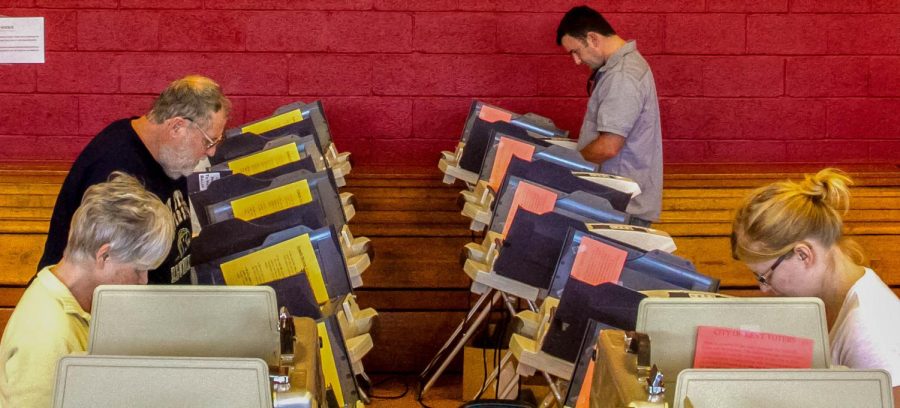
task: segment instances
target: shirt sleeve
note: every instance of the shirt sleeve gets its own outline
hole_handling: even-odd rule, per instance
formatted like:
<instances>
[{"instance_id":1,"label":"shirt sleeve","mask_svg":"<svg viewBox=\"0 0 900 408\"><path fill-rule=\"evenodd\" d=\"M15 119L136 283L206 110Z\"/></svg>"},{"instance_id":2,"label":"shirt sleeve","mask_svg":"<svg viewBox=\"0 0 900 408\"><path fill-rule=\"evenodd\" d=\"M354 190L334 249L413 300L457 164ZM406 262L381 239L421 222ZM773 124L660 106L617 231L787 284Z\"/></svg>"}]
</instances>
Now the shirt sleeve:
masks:
<instances>
[{"instance_id":1,"label":"shirt sleeve","mask_svg":"<svg viewBox=\"0 0 900 408\"><path fill-rule=\"evenodd\" d=\"M12 407L47 407L51 406L58 362L64 356L72 352L73 348L66 340L58 336L42 335L27 340L20 338L21 343L10 350L11 354L3 368L7 383L4 388L4 398Z\"/></svg>"},{"instance_id":2,"label":"shirt sleeve","mask_svg":"<svg viewBox=\"0 0 900 408\"><path fill-rule=\"evenodd\" d=\"M869 316L869 318L877 317L879 320L865 320L857 313L848 327L853 334L852 343L847 346L842 364L855 369L883 369L891 375L892 387L900 386L900 339L891 333L887 332L881 324L889 324L891 319L885 316Z\"/></svg>"},{"instance_id":3,"label":"shirt sleeve","mask_svg":"<svg viewBox=\"0 0 900 408\"><path fill-rule=\"evenodd\" d=\"M638 119L643 108L642 98L636 80L624 72L618 71L608 73L597 92L601 93L601 101L597 113L597 132L604 132L613 133L627 138Z\"/></svg>"}]
</instances>

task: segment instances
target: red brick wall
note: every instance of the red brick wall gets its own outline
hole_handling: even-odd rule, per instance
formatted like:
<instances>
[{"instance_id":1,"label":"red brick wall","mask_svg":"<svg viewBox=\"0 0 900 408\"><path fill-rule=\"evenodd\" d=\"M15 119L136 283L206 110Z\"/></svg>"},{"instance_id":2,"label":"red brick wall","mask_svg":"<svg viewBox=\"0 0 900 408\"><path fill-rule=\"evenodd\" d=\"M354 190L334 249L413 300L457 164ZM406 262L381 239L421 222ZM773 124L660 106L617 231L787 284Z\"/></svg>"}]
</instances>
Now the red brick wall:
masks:
<instances>
[{"instance_id":1,"label":"red brick wall","mask_svg":"<svg viewBox=\"0 0 900 408\"><path fill-rule=\"evenodd\" d=\"M471 98L484 99L519 112L534 111L577 133L584 107L585 68L575 67L554 43L555 27L563 12L580 1L563 0L0 0L0 15L46 17L47 61L44 65L0 65L0 159L73 158L90 137L112 119L146 112L152 99L170 80L189 73L202 73L220 81L235 103L232 125L264 116L281 104L296 100L323 99L339 149L353 152L358 164L436 164L438 150L450 148L458 137ZM661 99L667 162L789 161L836 162L900 162L900 0L613 0L588 2L605 13L623 37L636 40L654 70Z\"/></svg>"}]
</instances>

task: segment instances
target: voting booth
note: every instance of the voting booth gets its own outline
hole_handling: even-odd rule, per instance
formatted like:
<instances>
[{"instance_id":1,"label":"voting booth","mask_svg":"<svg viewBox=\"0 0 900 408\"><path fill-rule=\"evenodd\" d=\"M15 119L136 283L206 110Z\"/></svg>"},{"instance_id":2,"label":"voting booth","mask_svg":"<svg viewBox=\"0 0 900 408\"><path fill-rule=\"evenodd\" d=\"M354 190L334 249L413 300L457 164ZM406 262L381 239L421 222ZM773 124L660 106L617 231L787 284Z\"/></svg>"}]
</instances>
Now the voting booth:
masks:
<instances>
[{"instance_id":1,"label":"voting booth","mask_svg":"<svg viewBox=\"0 0 900 408\"><path fill-rule=\"evenodd\" d=\"M659 376L659 380L653 381L654 371L649 358L639 347L633 345L635 334L616 330L603 330L599 333L593 354L579 361L579 368L586 373L577 383L574 378L567 397L566 407L622 407L631 404L646 407L664 407L667 400L675 400L667 406L684 407L722 406L735 407L845 407L849 406L892 407L890 376L881 370L761 368L743 369L685 369L678 376L677 381L673 383L670 377Z\"/></svg>"},{"instance_id":2,"label":"voting booth","mask_svg":"<svg viewBox=\"0 0 900 408\"><path fill-rule=\"evenodd\" d=\"M716 292L720 281L698 273L690 262L659 250L643 250L601 235L570 228L549 287L550 295L559 299L559 303L542 324L534 338L514 333L510 341L510 353L515 360L520 374L530 376L537 370L543 373L558 403L563 404L562 391L554 388L550 376L571 381L575 363L588 333L596 330L589 327L594 323L601 327L634 330L638 315L638 306L644 297L638 290Z\"/></svg>"},{"instance_id":3,"label":"voting booth","mask_svg":"<svg viewBox=\"0 0 900 408\"><path fill-rule=\"evenodd\" d=\"M472 281L471 292L481 295L464 319L420 375L423 385L420 396L426 393L472 334L484 321L493 305L499 302L513 315L517 312L513 306L514 299L525 299L530 310L536 310L536 302L544 298L567 229L571 224L585 229L585 222L628 224L632 218L624 211L632 196L640 192L633 181L594 173L598 165L586 161L574 150L547 141L548 133L536 133L504 120L495 120L497 115L506 118L502 111L474 103L463 136L467 146L459 152L458 164L477 173L477 180L472 176L468 182L476 181L475 191L462 191L463 214L473 219L472 230L489 229L481 245L473 243L465 246L464 271ZM533 224L512 228L516 223L527 224L528 211L549 216L540 227ZM669 236L656 233L667 243L661 245L674 248ZM446 166L447 161L442 159L441 169L459 170ZM650 229L634 233L656 234Z\"/></svg>"},{"instance_id":4,"label":"voting booth","mask_svg":"<svg viewBox=\"0 0 900 408\"><path fill-rule=\"evenodd\" d=\"M164 406L173 396L146 396L149 385L166 386L177 382L172 391L188 393L195 384L197 394L184 401L197 401L199 406L211 406L203 400L220 401L205 394L216 387L234 389L252 396L254 367L263 367L267 404L284 407L315 407L328 398L328 383L320 378L320 366L335 357L320 351L316 322L309 318L292 318L286 314L279 315L273 289L263 286L177 286L110 285L97 287L94 294L87 356L68 362L60 361L55 398L70 401L59 406L82 406L79 401L129 401L135 398L147 398ZM148 379L134 382L142 387L105 387L103 393L87 387L99 386L125 374ZM210 368L222 368L222 373L208 373ZM349 361L345 368L350 371Z\"/></svg>"},{"instance_id":5,"label":"voting booth","mask_svg":"<svg viewBox=\"0 0 900 408\"><path fill-rule=\"evenodd\" d=\"M229 142L228 147L234 146L228 139L236 138L242 143L249 138L242 136L248 134L262 136L267 143L273 140L293 138L297 149L302 150L312 158L314 168L318 171L328 168L333 170L338 187L345 185L345 177L350 173L351 167L349 159L349 153L339 153L333 142L321 102L317 101L310 104L298 102L282 106L276 110L274 114L269 117L250 122L233 129L229 129L225 134L226 139L223 143ZM296 161L300 158L292 156L291 161Z\"/></svg>"},{"instance_id":6,"label":"voting booth","mask_svg":"<svg viewBox=\"0 0 900 408\"><path fill-rule=\"evenodd\" d=\"M511 157L507 171L495 191L485 183L480 183L474 191L461 191L463 201L462 215L472 219L471 230L481 231L488 227L490 231L497 232L503 231L497 226L508 220L502 216L498 218L494 218L494 212L508 215L512 209L521 206L536 211L549 200L549 195L554 195L585 194L602 198L607 201L612 209L624 212L633 195L632 190L639 190L634 182L626 179L601 174L572 171L567 167L543 160L527 161L515 157Z\"/></svg>"},{"instance_id":7,"label":"voting booth","mask_svg":"<svg viewBox=\"0 0 900 408\"><path fill-rule=\"evenodd\" d=\"M335 147L322 104L318 101L311 103L296 102L278 108L272 115L229 129L207 164L199 167L188 180L195 236L188 241L192 248L192 286L181 293L130 293L125 297L141 297L133 303L144 308L174 313L173 305L202 307L209 315L196 314L194 309L166 320L136 319L140 326L155 329L155 335L148 335L160 349L128 336L141 333L123 319L101 318L101 326L112 328L92 342L94 355L123 354L143 357L236 358L254 357L263 360L273 371L270 387L277 392L269 406L305 406L354 407L369 400L358 380L368 383L361 359L374 348L370 332L378 313L372 308L359 308L352 288L362 286L362 275L375 255L369 238L352 236L348 223L355 215L355 199L351 193L339 191L351 169L348 153L340 153ZM246 313L269 330L260 330L249 324L241 326L239 316L227 307L239 291L266 293L265 308ZM314 380L320 389L298 394L298 382ZM158 337L167 333L184 340L173 346ZM284 368L292 363L290 357L302 362L315 361L315 366ZM218 325L208 331L187 329ZM127 344L132 348L117 349L119 344ZM109 292L106 303L116 296ZM263 348L260 341L273 343ZM243 338L255 338L257 344Z\"/></svg>"},{"instance_id":8,"label":"voting booth","mask_svg":"<svg viewBox=\"0 0 900 408\"><path fill-rule=\"evenodd\" d=\"M567 149L527 135L520 129L512 128L517 130L510 135L501 131L494 132L483 159L478 179L473 191L465 190L461 192L463 203L463 215L474 219L471 229L480 231L487 223L487 219L491 217L482 213L489 213L494 200L504 183L512 159L517 158L526 162L548 162L575 172L592 174L598 170L598 165L584 160L577 151ZM565 180L553 180L550 185L565 186ZM616 189L629 183L624 182L618 185L612 184L606 187ZM636 184L631 184L636 189Z\"/></svg>"},{"instance_id":9,"label":"voting booth","mask_svg":"<svg viewBox=\"0 0 900 408\"><path fill-rule=\"evenodd\" d=\"M439 168L444 174L444 183L453 184L457 178L472 186L476 183L493 130L498 127L505 127L508 132L515 132L510 127L521 129L525 134L529 134L535 137L559 140L563 143L568 142L568 132L557 128L550 120L533 114L527 115L520 115L504 109L475 100L471 105L459 143L453 152L443 151L439 163Z\"/></svg>"},{"instance_id":10,"label":"voting booth","mask_svg":"<svg viewBox=\"0 0 900 408\"><path fill-rule=\"evenodd\" d=\"M191 178L191 185L197 184L197 190L191 190L190 197L201 228L209 228L211 224L236 219L259 225L269 225L285 228L302 224L312 229L333 226L338 232L341 249L355 287L362 286L362 274L369 265L374 254L370 240L364 237L354 237L346 224L355 212L351 203L346 203L337 193L331 173L327 171L314 173L301 170L280 175L270 179L215 172L196 173ZM200 239L212 235L201 230ZM219 240L230 235L216 235L214 239ZM201 185L200 179L213 179Z\"/></svg>"},{"instance_id":11,"label":"voting booth","mask_svg":"<svg viewBox=\"0 0 900 408\"><path fill-rule=\"evenodd\" d=\"M53 408L84 407L144 407L149 408L182 406L215 408L229 406L264 408L273 408L272 394L268 366L260 359L161 357L87 356L65 356L60 360L57 374L53 404ZM307 404L296 407L312 407L317 405Z\"/></svg>"},{"instance_id":12,"label":"voting booth","mask_svg":"<svg viewBox=\"0 0 900 408\"><path fill-rule=\"evenodd\" d=\"M638 347L622 348L622 344L631 342L634 335L614 330L602 331L598 340L594 378L592 382L591 406L610 407L633 401L647 401L651 396L658 404L667 403L671 406L685 406L685 393L696 392L695 396L706 401L703 406L709 405L712 384L740 383L742 375L748 386L776 381L782 373L798 382L803 378L812 381L816 376L815 371L826 372L831 370L830 350L823 302L817 298L646 298L640 304L634 331L648 340ZM691 391L676 388L693 381L689 375L683 380L681 375L692 370L703 373ZM720 389L719 402L740 397L726 387ZM648 388L651 371L658 379L656 389ZM758 407L764 401L783 400L781 396L773 398L755 398ZM806 373L787 375L785 370L793 370ZM748 375L747 369L760 370ZM731 372L720 369L738 369ZM819 387L810 383L809 387Z\"/></svg>"},{"instance_id":13,"label":"voting booth","mask_svg":"<svg viewBox=\"0 0 900 408\"><path fill-rule=\"evenodd\" d=\"M553 212L541 215L531 213L525 210L518 210L512 221L508 237L501 242L493 243L485 250L483 263L469 258L464 261L463 270L472 281L471 291L480 296L467 315L427 366L420 374L420 379L426 383L421 392L426 393L454 357L487 317L493 304L499 302L515 316L516 311L512 305L511 296L525 300L532 311L536 309L535 303L546 295L552 273L561 250L566 230L571 224L585 228L584 221L611 220L628 220L627 214L612 210L603 198L587 195L575 197L566 197L556 200ZM544 222L533 222L532 217L541 217ZM499 271L509 271L509 277ZM494 218L500 217L499 212Z\"/></svg>"}]
</instances>

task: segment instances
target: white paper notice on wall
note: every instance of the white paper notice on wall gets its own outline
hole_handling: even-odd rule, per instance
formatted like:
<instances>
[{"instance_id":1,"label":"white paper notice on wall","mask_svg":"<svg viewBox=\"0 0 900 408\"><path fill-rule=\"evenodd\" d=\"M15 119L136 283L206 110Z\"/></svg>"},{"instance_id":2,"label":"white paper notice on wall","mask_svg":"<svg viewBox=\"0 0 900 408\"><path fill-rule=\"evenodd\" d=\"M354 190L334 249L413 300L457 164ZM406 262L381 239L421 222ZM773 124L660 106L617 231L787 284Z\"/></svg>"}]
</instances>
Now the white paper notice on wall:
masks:
<instances>
[{"instance_id":1,"label":"white paper notice on wall","mask_svg":"<svg viewBox=\"0 0 900 408\"><path fill-rule=\"evenodd\" d=\"M45 63L45 44L44 17L0 17L0 63Z\"/></svg>"}]
</instances>

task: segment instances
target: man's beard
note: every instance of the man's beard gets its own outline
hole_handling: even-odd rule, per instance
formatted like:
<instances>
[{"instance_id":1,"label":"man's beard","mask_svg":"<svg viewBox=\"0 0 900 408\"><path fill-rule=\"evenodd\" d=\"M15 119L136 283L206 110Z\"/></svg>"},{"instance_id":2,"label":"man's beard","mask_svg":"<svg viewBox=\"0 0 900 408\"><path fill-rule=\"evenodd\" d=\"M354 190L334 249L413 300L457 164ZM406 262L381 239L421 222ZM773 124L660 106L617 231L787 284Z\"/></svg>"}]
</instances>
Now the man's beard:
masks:
<instances>
[{"instance_id":1,"label":"man's beard","mask_svg":"<svg viewBox=\"0 0 900 408\"><path fill-rule=\"evenodd\" d=\"M190 147L186 143L181 146L176 146L162 145L159 149L159 161L165 173L173 180L182 177L186 177L192 174L199 161L194 158L190 152Z\"/></svg>"}]
</instances>

